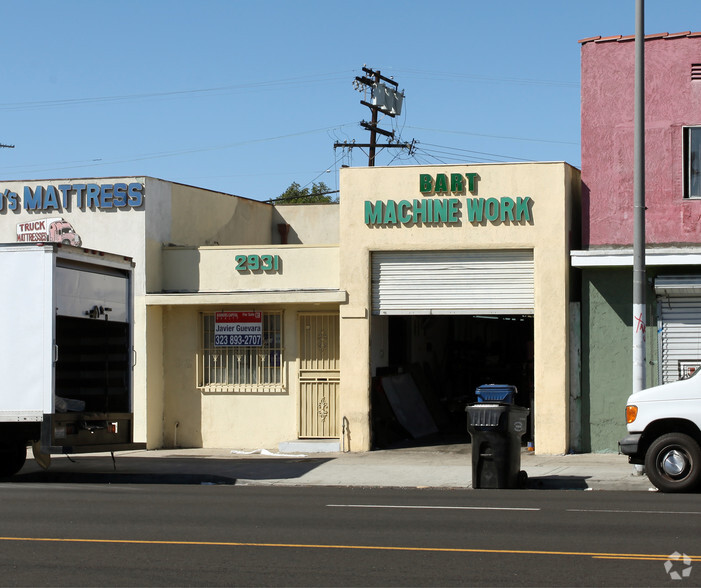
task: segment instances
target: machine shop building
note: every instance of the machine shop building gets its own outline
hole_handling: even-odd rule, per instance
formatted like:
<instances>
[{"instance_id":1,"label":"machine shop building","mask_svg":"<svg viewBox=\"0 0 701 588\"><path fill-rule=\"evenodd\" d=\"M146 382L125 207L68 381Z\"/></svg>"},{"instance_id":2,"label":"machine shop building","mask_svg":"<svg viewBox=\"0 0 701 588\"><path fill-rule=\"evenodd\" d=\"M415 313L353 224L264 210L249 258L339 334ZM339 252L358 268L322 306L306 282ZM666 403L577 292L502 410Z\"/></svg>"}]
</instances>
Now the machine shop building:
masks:
<instances>
[{"instance_id":1,"label":"machine shop building","mask_svg":"<svg viewBox=\"0 0 701 588\"><path fill-rule=\"evenodd\" d=\"M476 386L491 383L516 385L516 402L531 409L528 436L540 453L562 453L571 449L570 413L579 395L577 334L579 285L571 281L570 250L579 247L580 171L562 162L348 168L341 169L339 204L274 205L149 177L70 179L2 182L0 209L0 242L49 240L133 257L135 264L135 438L153 448L186 447L229 447L233 449L316 447L321 451L361 451L427 439L467 441L465 405L473 400Z\"/></svg>"}]
</instances>

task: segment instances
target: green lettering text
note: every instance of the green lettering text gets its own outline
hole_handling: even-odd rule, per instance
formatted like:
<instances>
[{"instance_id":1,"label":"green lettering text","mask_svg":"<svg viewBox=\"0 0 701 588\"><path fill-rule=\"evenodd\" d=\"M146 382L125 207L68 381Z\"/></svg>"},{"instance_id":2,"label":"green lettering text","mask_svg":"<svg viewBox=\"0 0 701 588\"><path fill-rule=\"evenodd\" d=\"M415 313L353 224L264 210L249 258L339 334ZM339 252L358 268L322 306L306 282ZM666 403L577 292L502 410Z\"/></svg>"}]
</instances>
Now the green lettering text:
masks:
<instances>
[{"instance_id":1,"label":"green lettering text","mask_svg":"<svg viewBox=\"0 0 701 588\"><path fill-rule=\"evenodd\" d=\"M374 204L369 201L365 201L365 224L378 224L381 222L382 214L382 202L377 200Z\"/></svg>"},{"instance_id":2,"label":"green lettering text","mask_svg":"<svg viewBox=\"0 0 701 588\"><path fill-rule=\"evenodd\" d=\"M411 207L411 203L405 200L401 200L398 205L398 219L400 223L408 223L412 220Z\"/></svg>"},{"instance_id":3,"label":"green lettering text","mask_svg":"<svg viewBox=\"0 0 701 588\"><path fill-rule=\"evenodd\" d=\"M460 200L456 198L452 198L448 200L448 222L454 223L459 222L460 218Z\"/></svg>"},{"instance_id":4,"label":"green lettering text","mask_svg":"<svg viewBox=\"0 0 701 588\"><path fill-rule=\"evenodd\" d=\"M468 190L473 193L475 189L477 173L467 173L465 174L468 180Z\"/></svg>"},{"instance_id":5,"label":"green lettering text","mask_svg":"<svg viewBox=\"0 0 701 588\"><path fill-rule=\"evenodd\" d=\"M530 209L531 197L520 198L519 196L516 200L516 207L515 216L517 221L526 220L524 221L531 222L531 214Z\"/></svg>"},{"instance_id":6,"label":"green lettering text","mask_svg":"<svg viewBox=\"0 0 701 588\"><path fill-rule=\"evenodd\" d=\"M447 222L447 200L443 199L433 200L434 213L433 218L433 222Z\"/></svg>"},{"instance_id":7,"label":"green lettering text","mask_svg":"<svg viewBox=\"0 0 701 588\"><path fill-rule=\"evenodd\" d=\"M432 178L430 174L420 174L420 189L419 187L421 193L429 193L433 191L433 182Z\"/></svg>"},{"instance_id":8,"label":"green lettering text","mask_svg":"<svg viewBox=\"0 0 701 588\"><path fill-rule=\"evenodd\" d=\"M385 208L383 222L385 224L397 224L397 209L396 202L392 200L388 200L385 205Z\"/></svg>"},{"instance_id":9,"label":"green lettering text","mask_svg":"<svg viewBox=\"0 0 701 588\"><path fill-rule=\"evenodd\" d=\"M426 222L426 203L430 201L425 199L419 200L414 198L413 202L412 217L412 221L415 223L422 222Z\"/></svg>"},{"instance_id":10,"label":"green lettering text","mask_svg":"<svg viewBox=\"0 0 701 588\"><path fill-rule=\"evenodd\" d=\"M446 174L437 174L435 182L435 193L443 193L448 192L448 182Z\"/></svg>"},{"instance_id":11,"label":"green lettering text","mask_svg":"<svg viewBox=\"0 0 701 588\"><path fill-rule=\"evenodd\" d=\"M514 202L511 198L507 198L503 197L500 201L501 209L500 216L500 220L503 222L507 220L514 221Z\"/></svg>"},{"instance_id":12,"label":"green lettering text","mask_svg":"<svg viewBox=\"0 0 701 588\"><path fill-rule=\"evenodd\" d=\"M485 216L488 221L495 221L499 216L499 201L495 198L488 198L485 202Z\"/></svg>"},{"instance_id":13,"label":"green lettering text","mask_svg":"<svg viewBox=\"0 0 701 588\"><path fill-rule=\"evenodd\" d=\"M484 208L484 199L480 198L468 198L467 200L468 222L480 222L483 220Z\"/></svg>"}]
</instances>

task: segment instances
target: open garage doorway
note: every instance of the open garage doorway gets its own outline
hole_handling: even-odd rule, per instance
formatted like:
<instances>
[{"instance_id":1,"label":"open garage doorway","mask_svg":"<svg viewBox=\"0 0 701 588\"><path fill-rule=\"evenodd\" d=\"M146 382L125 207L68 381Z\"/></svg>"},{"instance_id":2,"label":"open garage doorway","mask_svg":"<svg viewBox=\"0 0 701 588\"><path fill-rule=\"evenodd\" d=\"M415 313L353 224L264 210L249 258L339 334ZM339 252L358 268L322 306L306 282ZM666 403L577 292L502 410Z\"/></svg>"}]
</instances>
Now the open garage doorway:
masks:
<instances>
[{"instance_id":1,"label":"open garage doorway","mask_svg":"<svg viewBox=\"0 0 701 588\"><path fill-rule=\"evenodd\" d=\"M514 402L533 411L534 380L533 359L533 315L393 315L375 318L376 330L372 345L384 348L374 356L381 356L383 360L375 365L372 389L372 423L373 447L379 449L412 445L465 443L469 441L466 424L465 405L476 401L475 389L482 384L506 384L518 387ZM523 439L524 443L533 439L532 421L529 417L528 432Z\"/></svg>"}]
</instances>

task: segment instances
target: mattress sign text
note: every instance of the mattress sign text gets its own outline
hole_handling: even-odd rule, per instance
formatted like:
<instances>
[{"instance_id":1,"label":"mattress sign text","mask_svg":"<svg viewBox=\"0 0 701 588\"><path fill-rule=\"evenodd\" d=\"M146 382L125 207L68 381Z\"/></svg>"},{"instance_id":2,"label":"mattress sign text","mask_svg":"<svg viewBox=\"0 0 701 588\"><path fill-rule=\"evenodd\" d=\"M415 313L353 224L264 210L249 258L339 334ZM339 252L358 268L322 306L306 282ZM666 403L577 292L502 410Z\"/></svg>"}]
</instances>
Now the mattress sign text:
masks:
<instances>
[{"instance_id":1,"label":"mattress sign text","mask_svg":"<svg viewBox=\"0 0 701 588\"><path fill-rule=\"evenodd\" d=\"M457 224L465 220L474 224L523 224L532 222L532 211L533 201L530 196L504 196L483 198L475 196L479 177L476 173L452 174L419 174L419 192L426 197L401 200L364 201L364 223L370 226L439 224Z\"/></svg>"},{"instance_id":2,"label":"mattress sign text","mask_svg":"<svg viewBox=\"0 0 701 588\"><path fill-rule=\"evenodd\" d=\"M23 186L21 194L7 189L0 189L0 210L17 211L23 209L33 211L66 211L74 208L84 210L93 210L137 208L143 204L144 198L144 186L140 183L118 183L110 184L77 183L71 184Z\"/></svg>"}]
</instances>

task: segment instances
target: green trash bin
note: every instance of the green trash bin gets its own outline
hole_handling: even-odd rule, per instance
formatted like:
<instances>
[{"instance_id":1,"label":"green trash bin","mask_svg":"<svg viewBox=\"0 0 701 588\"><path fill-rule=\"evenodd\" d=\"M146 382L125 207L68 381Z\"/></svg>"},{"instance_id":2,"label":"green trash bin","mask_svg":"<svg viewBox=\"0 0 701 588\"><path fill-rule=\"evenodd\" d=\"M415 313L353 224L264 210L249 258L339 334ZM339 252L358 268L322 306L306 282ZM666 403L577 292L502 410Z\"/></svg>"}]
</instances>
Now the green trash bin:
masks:
<instances>
[{"instance_id":1,"label":"green trash bin","mask_svg":"<svg viewBox=\"0 0 701 588\"><path fill-rule=\"evenodd\" d=\"M482 488L496 489L525 488L527 484L527 472L520 470L521 456L521 438L527 431L527 421L529 409L511 404L495 404L483 402L467 405L467 428L472 438L472 486L476 489Z\"/></svg>"}]
</instances>

